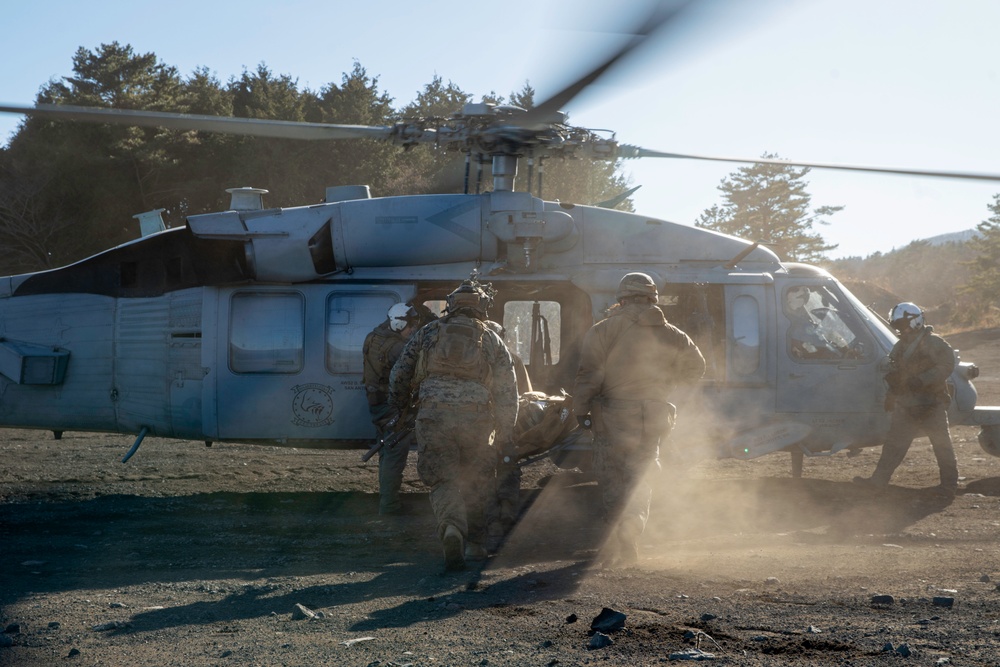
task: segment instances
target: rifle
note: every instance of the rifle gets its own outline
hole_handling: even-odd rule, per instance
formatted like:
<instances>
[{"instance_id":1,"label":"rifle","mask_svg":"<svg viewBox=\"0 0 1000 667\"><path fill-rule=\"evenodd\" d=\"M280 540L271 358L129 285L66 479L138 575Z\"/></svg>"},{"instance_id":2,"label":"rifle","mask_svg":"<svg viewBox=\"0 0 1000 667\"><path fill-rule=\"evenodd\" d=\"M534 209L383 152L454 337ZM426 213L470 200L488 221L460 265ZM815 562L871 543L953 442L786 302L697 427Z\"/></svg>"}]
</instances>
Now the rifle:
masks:
<instances>
[{"instance_id":1,"label":"rifle","mask_svg":"<svg viewBox=\"0 0 1000 667\"><path fill-rule=\"evenodd\" d=\"M365 453L361 458L361 462L366 462L384 448L392 448L409 435L415 429L415 418L410 418L397 428L402 416L401 414L396 416L386 424L385 435L377 440Z\"/></svg>"}]
</instances>

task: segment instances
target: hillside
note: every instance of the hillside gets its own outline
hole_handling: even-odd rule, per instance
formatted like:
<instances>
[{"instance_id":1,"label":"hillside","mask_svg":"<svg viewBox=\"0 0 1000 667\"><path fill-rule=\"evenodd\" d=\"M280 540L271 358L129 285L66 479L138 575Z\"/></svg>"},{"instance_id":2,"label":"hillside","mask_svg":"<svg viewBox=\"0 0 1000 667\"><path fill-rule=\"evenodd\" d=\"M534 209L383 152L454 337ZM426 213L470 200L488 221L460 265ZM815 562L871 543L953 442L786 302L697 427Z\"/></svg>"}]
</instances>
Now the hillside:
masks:
<instances>
[{"instance_id":1,"label":"hillside","mask_svg":"<svg viewBox=\"0 0 1000 667\"><path fill-rule=\"evenodd\" d=\"M896 303L910 300L925 309L929 321L944 332L957 331L979 326L996 326L991 310L984 316L983 304L973 303L971 295L962 294L961 289L969 280L968 263L976 257L976 252L967 241L974 234L972 230L915 241L902 248L885 253L875 253L865 258L853 257L826 262L822 265L841 281L864 302L883 315Z\"/></svg>"}]
</instances>

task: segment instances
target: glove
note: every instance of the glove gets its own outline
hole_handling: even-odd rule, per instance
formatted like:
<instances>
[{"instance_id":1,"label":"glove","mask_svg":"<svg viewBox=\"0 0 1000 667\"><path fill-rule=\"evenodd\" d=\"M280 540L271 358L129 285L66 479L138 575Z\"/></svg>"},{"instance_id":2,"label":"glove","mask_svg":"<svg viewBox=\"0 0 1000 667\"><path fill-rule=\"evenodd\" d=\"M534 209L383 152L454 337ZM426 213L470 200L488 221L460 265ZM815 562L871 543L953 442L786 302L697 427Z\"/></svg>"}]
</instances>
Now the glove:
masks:
<instances>
[{"instance_id":1,"label":"glove","mask_svg":"<svg viewBox=\"0 0 1000 667\"><path fill-rule=\"evenodd\" d=\"M916 377L911 377L907 382L907 386L909 390L915 392L919 391L923 389L923 384L921 380Z\"/></svg>"},{"instance_id":2,"label":"glove","mask_svg":"<svg viewBox=\"0 0 1000 667\"><path fill-rule=\"evenodd\" d=\"M590 430L592 427L592 418L589 413L585 415L578 415L577 420L580 427L585 430Z\"/></svg>"},{"instance_id":3,"label":"glove","mask_svg":"<svg viewBox=\"0 0 1000 667\"><path fill-rule=\"evenodd\" d=\"M379 427L383 430L391 430L399 421L401 414L400 410L396 406L391 406L384 416L379 421Z\"/></svg>"}]
</instances>

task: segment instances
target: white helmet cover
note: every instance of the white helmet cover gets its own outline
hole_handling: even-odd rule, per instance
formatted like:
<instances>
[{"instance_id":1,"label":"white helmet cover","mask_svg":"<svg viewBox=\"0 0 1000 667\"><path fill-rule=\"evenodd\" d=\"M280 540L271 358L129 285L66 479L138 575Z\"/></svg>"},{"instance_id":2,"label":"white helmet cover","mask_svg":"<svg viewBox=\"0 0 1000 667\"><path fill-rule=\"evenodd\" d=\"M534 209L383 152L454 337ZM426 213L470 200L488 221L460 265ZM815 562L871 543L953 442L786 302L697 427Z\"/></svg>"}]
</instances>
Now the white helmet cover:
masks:
<instances>
[{"instance_id":1,"label":"white helmet cover","mask_svg":"<svg viewBox=\"0 0 1000 667\"><path fill-rule=\"evenodd\" d=\"M417 311L411 306L405 303L398 303L389 308L387 315L389 320L390 328L394 331L398 332L402 331L410 324L417 322L419 318Z\"/></svg>"},{"instance_id":2,"label":"white helmet cover","mask_svg":"<svg viewBox=\"0 0 1000 667\"><path fill-rule=\"evenodd\" d=\"M889 313L889 321L892 327L897 331L901 332L907 329L920 329L924 324L924 319L922 310L916 305L910 302L903 302L894 306Z\"/></svg>"}]
</instances>

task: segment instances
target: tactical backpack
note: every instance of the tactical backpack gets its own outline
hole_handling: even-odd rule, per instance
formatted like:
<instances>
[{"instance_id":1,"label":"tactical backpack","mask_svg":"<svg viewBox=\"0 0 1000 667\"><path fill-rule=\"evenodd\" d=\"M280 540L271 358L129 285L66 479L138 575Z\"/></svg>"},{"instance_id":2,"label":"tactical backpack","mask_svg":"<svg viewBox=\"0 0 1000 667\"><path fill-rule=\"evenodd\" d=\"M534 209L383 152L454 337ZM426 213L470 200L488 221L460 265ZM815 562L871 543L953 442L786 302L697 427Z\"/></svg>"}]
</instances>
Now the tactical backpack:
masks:
<instances>
[{"instance_id":1,"label":"tactical backpack","mask_svg":"<svg viewBox=\"0 0 1000 667\"><path fill-rule=\"evenodd\" d=\"M423 367L422 377L441 376L474 381L488 386L492 371L483 349L483 340L486 330L485 325L479 320L469 318L445 319L439 323L436 343L422 355Z\"/></svg>"}]
</instances>

